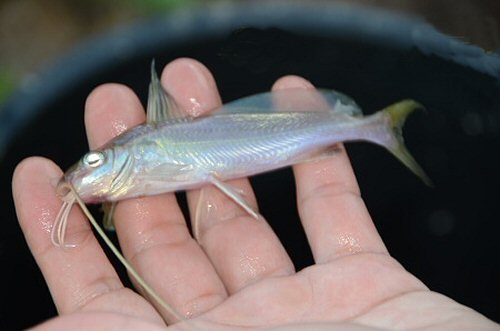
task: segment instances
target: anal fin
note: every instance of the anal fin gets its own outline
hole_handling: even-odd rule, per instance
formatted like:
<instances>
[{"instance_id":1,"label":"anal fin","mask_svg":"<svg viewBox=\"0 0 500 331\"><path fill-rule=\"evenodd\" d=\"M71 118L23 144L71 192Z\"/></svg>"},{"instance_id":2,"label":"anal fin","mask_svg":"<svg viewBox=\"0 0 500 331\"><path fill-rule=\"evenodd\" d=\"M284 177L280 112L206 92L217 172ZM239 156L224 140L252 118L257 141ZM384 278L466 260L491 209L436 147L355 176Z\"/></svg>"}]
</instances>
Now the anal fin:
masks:
<instances>
[{"instance_id":1,"label":"anal fin","mask_svg":"<svg viewBox=\"0 0 500 331\"><path fill-rule=\"evenodd\" d=\"M342 149L339 144L334 144L317 152L309 154L299 159L295 162L293 163L297 164L301 163L314 162L326 159L336 155L342 151Z\"/></svg>"},{"instance_id":2,"label":"anal fin","mask_svg":"<svg viewBox=\"0 0 500 331\"><path fill-rule=\"evenodd\" d=\"M106 230L110 231L114 231L115 230L114 221L113 216L114 218L114 213L116 208L117 202L106 202L102 204L102 209L104 213L103 222L103 226Z\"/></svg>"}]
</instances>

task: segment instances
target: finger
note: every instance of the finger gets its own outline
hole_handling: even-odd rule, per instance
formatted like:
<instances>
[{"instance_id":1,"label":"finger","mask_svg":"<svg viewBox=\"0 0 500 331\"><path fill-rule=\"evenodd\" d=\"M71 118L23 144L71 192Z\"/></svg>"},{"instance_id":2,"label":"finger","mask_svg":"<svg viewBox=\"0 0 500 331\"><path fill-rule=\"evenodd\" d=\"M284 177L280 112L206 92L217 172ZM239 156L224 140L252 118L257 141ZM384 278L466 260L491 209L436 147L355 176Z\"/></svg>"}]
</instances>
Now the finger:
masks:
<instances>
[{"instance_id":1,"label":"finger","mask_svg":"<svg viewBox=\"0 0 500 331\"><path fill-rule=\"evenodd\" d=\"M174 194L165 194L156 196L121 201L116 207L114 219L117 232L124 254L155 291L178 312L183 315L194 316L211 308L226 297L225 289L209 260L198 245L191 237ZM118 85L106 85L100 87L89 96L86 109L86 126L91 147L102 145L124 129L130 128L144 121L145 117L144 111L137 98L129 89ZM168 322L176 319L163 311L163 313ZM189 82L189 77L183 77Z\"/></svg>"},{"instance_id":2,"label":"finger","mask_svg":"<svg viewBox=\"0 0 500 331\"><path fill-rule=\"evenodd\" d=\"M195 190L188 193L188 200L192 217L195 218L196 209L199 203L212 205L211 212L203 215L209 216L199 220L199 241L224 283L229 293L235 292L249 284L270 276L287 275L294 272L293 265L285 250L269 225L263 220L256 220L215 187L205 188L202 199L209 199L200 202L200 190ZM180 59L173 65L167 66L163 75L163 81L171 94L175 95L177 102L191 114L198 115L218 107L221 103L213 77L205 67L196 61L185 59ZM248 179L239 179L226 182L238 191L243 192L244 199L256 209L256 200ZM191 79L178 79L181 77L188 77Z\"/></svg>"},{"instance_id":3,"label":"finger","mask_svg":"<svg viewBox=\"0 0 500 331\"><path fill-rule=\"evenodd\" d=\"M123 85L110 83L102 85L93 90L86 100L85 109L85 125L88 143L91 149L99 147L125 131L144 122L145 116L142 106L139 100L132 90ZM95 125L95 122L101 122L101 125Z\"/></svg>"},{"instance_id":4,"label":"finger","mask_svg":"<svg viewBox=\"0 0 500 331\"><path fill-rule=\"evenodd\" d=\"M375 227L360 195L360 191L347 154L342 144L338 144L338 152L328 158L296 165L293 168L296 181L298 207L301 220L308 238L315 261L321 263L329 261L343 255L364 252L388 253ZM298 76L288 76L282 78L275 83L273 89L278 90L290 88L313 88L312 84Z\"/></svg>"},{"instance_id":5,"label":"finger","mask_svg":"<svg viewBox=\"0 0 500 331\"><path fill-rule=\"evenodd\" d=\"M64 314L77 311L104 310L147 319L160 322L161 318L143 299L132 292L124 288L118 277L92 233L88 223L76 206L71 212L68 224L68 241L77 245L75 248L60 248L53 245L51 241L51 233L54 221L61 204L60 198L56 197L54 185L62 175L61 170L50 161L42 158L29 158L20 163L16 169L13 178L13 195L20 224L31 251L45 278L59 313ZM120 305L115 304L122 301Z\"/></svg>"}]
</instances>

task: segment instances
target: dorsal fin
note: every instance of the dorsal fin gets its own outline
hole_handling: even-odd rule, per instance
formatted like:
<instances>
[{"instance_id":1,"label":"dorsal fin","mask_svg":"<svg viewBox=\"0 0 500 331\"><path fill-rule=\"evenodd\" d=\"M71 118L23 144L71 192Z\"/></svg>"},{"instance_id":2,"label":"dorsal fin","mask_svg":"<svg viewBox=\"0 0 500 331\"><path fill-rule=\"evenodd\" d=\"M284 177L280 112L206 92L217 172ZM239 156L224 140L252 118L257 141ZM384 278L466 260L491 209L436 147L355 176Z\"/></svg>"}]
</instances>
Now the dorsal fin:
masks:
<instances>
[{"instance_id":1,"label":"dorsal fin","mask_svg":"<svg viewBox=\"0 0 500 331\"><path fill-rule=\"evenodd\" d=\"M353 99L337 91L324 89L309 89L293 88L257 94L242 98L228 103L216 110L215 114L254 113L291 112L330 112L338 114L343 114L355 117L362 116L362 112L360 108Z\"/></svg>"},{"instance_id":2,"label":"dorsal fin","mask_svg":"<svg viewBox=\"0 0 500 331\"><path fill-rule=\"evenodd\" d=\"M155 69L155 62L153 59L151 66L151 81L149 87L149 91L147 107L147 117L146 121L148 124L161 122L173 119L189 117L185 114L184 114L173 98L162 86Z\"/></svg>"}]
</instances>

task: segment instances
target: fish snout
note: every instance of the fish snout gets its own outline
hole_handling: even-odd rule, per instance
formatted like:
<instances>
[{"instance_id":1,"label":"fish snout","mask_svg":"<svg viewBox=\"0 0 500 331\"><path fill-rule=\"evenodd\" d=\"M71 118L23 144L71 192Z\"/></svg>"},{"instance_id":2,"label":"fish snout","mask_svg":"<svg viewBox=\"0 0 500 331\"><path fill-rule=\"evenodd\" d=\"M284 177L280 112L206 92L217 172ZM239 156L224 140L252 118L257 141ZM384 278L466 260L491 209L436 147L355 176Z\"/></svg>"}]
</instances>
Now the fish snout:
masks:
<instances>
[{"instance_id":1,"label":"fish snout","mask_svg":"<svg viewBox=\"0 0 500 331\"><path fill-rule=\"evenodd\" d=\"M58 181L58 183L56 187L56 192L57 196L62 198L63 197L67 196L71 191L71 187L66 180L64 176Z\"/></svg>"}]
</instances>

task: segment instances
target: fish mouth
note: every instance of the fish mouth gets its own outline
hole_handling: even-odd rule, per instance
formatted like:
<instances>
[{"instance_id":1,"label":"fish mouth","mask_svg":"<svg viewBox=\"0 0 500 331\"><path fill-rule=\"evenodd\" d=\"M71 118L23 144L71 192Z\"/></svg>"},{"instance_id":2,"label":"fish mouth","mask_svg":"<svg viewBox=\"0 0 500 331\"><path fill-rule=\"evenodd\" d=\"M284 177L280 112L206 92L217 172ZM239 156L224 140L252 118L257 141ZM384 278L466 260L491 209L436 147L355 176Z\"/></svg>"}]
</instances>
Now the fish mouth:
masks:
<instances>
[{"instance_id":1,"label":"fish mouth","mask_svg":"<svg viewBox=\"0 0 500 331\"><path fill-rule=\"evenodd\" d=\"M62 198L68 195L72 190L71 191L71 186L66 180L64 176L58 181L56 188L56 195L61 198Z\"/></svg>"}]
</instances>

